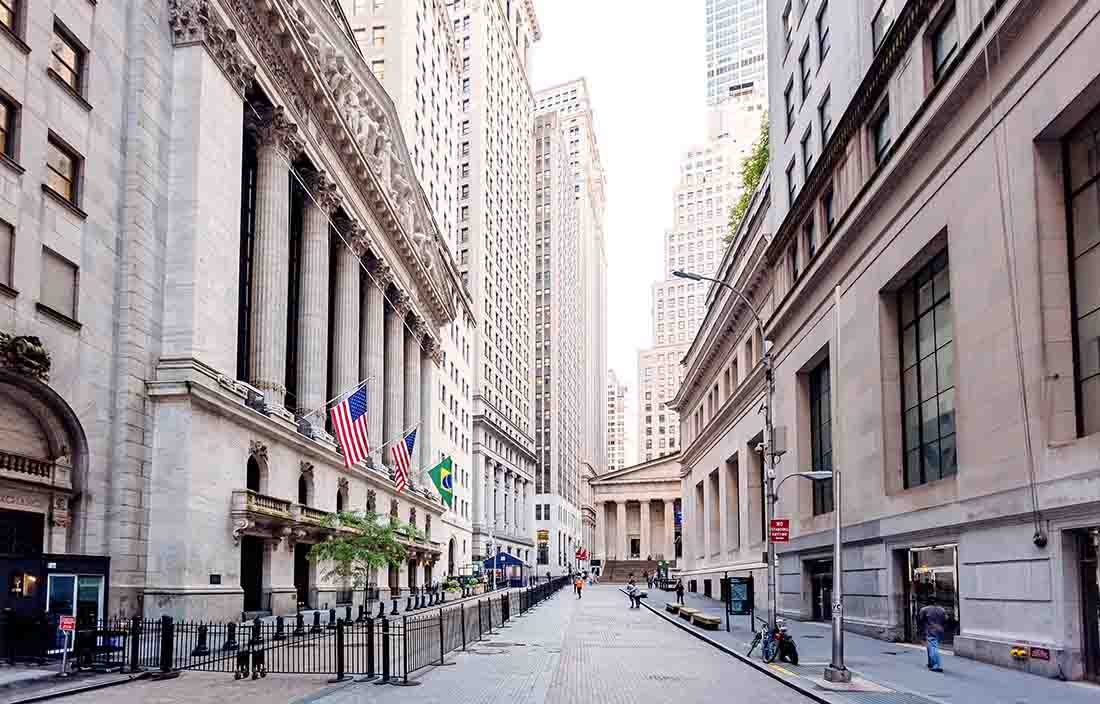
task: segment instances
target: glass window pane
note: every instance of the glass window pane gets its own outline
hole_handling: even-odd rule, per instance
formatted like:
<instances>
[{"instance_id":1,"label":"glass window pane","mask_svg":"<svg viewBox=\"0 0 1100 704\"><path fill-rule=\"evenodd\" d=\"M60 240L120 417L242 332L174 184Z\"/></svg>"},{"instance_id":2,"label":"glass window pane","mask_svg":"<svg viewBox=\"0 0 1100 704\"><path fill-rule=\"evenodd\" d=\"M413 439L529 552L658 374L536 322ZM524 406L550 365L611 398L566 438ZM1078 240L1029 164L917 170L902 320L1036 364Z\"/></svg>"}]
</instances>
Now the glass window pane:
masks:
<instances>
[{"instance_id":1,"label":"glass window pane","mask_svg":"<svg viewBox=\"0 0 1100 704\"><path fill-rule=\"evenodd\" d=\"M62 615L73 615L76 580L74 575L48 575L48 598L47 611L53 614Z\"/></svg>"},{"instance_id":2,"label":"glass window pane","mask_svg":"<svg viewBox=\"0 0 1100 704\"><path fill-rule=\"evenodd\" d=\"M956 436L953 435L942 439L940 444L941 458L941 475L945 477L956 475L958 468L958 463L956 443Z\"/></svg>"},{"instance_id":3,"label":"glass window pane","mask_svg":"<svg viewBox=\"0 0 1100 704\"><path fill-rule=\"evenodd\" d=\"M918 312L922 313L932 306L935 300L933 288L933 283L930 278L919 285L918 292Z\"/></svg>"},{"instance_id":4,"label":"glass window pane","mask_svg":"<svg viewBox=\"0 0 1100 704\"><path fill-rule=\"evenodd\" d=\"M1069 167L1072 189L1077 190L1082 185L1100 172L1100 113L1094 113L1071 136L1068 142L1070 162Z\"/></svg>"},{"instance_id":5,"label":"glass window pane","mask_svg":"<svg viewBox=\"0 0 1100 704\"><path fill-rule=\"evenodd\" d=\"M919 356L922 358L932 354L936 349L933 311L928 311L918 320L918 330Z\"/></svg>"},{"instance_id":6,"label":"glass window pane","mask_svg":"<svg viewBox=\"0 0 1100 704\"><path fill-rule=\"evenodd\" d=\"M912 322L915 316L915 290L911 287L907 286L902 292L900 298L901 318L902 326L907 325Z\"/></svg>"},{"instance_id":7,"label":"glass window pane","mask_svg":"<svg viewBox=\"0 0 1100 704\"><path fill-rule=\"evenodd\" d=\"M919 450L912 450L906 454L905 481L906 487L911 487L921 485L921 459Z\"/></svg>"},{"instance_id":8,"label":"glass window pane","mask_svg":"<svg viewBox=\"0 0 1100 704\"><path fill-rule=\"evenodd\" d=\"M902 354L903 370L915 365L917 360L916 353L916 326L914 325L904 329L902 336Z\"/></svg>"},{"instance_id":9,"label":"glass window pane","mask_svg":"<svg viewBox=\"0 0 1100 704\"><path fill-rule=\"evenodd\" d=\"M0 223L0 283L11 286L12 282L12 261L14 232L12 226L6 223Z\"/></svg>"},{"instance_id":10,"label":"glass window pane","mask_svg":"<svg viewBox=\"0 0 1100 704\"><path fill-rule=\"evenodd\" d=\"M903 372L903 408L906 410L916 405L919 401L918 394L917 368L915 366Z\"/></svg>"},{"instance_id":11,"label":"glass window pane","mask_svg":"<svg viewBox=\"0 0 1100 704\"><path fill-rule=\"evenodd\" d=\"M937 385L939 389L946 389L954 386L953 371L953 344L948 344L939 350L936 355L937 365Z\"/></svg>"},{"instance_id":12,"label":"glass window pane","mask_svg":"<svg viewBox=\"0 0 1100 704\"><path fill-rule=\"evenodd\" d=\"M951 300L947 299L941 302L934 310L935 324L935 343L938 348L949 342L953 339L952 325L953 319L953 314Z\"/></svg>"},{"instance_id":13,"label":"glass window pane","mask_svg":"<svg viewBox=\"0 0 1100 704\"><path fill-rule=\"evenodd\" d=\"M942 478L941 463L940 446L938 442L933 442L926 445L922 448L922 455L924 462L925 481L930 482Z\"/></svg>"},{"instance_id":14,"label":"glass window pane","mask_svg":"<svg viewBox=\"0 0 1100 704\"><path fill-rule=\"evenodd\" d=\"M1073 239L1074 257L1100 243L1100 182L1091 185L1073 198Z\"/></svg>"},{"instance_id":15,"label":"glass window pane","mask_svg":"<svg viewBox=\"0 0 1100 704\"><path fill-rule=\"evenodd\" d=\"M938 396L940 417L939 431L941 437L955 433L955 416L954 393L954 389L949 389Z\"/></svg>"},{"instance_id":16,"label":"glass window pane","mask_svg":"<svg viewBox=\"0 0 1100 704\"><path fill-rule=\"evenodd\" d=\"M51 142L49 146L47 162L50 167L62 174L67 176L71 174L72 170L72 160L68 155Z\"/></svg>"},{"instance_id":17,"label":"glass window pane","mask_svg":"<svg viewBox=\"0 0 1100 704\"><path fill-rule=\"evenodd\" d=\"M938 300L950 294L949 271L945 261L941 262L938 259L934 265L940 267L935 273L933 282L934 292L934 297Z\"/></svg>"},{"instance_id":18,"label":"glass window pane","mask_svg":"<svg viewBox=\"0 0 1100 704\"><path fill-rule=\"evenodd\" d=\"M1074 260L1076 306L1079 314L1084 314L1100 308L1100 247L1095 247Z\"/></svg>"},{"instance_id":19,"label":"glass window pane","mask_svg":"<svg viewBox=\"0 0 1100 704\"><path fill-rule=\"evenodd\" d=\"M906 450L911 450L915 448L919 445L920 438L919 433L919 408L913 408L905 413L904 422L904 446Z\"/></svg>"},{"instance_id":20,"label":"glass window pane","mask_svg":"<svg viewBox=\"0 0 1100 704\"><path fill-rule=\"evenodd\" d=\"M935 396L937 392L936 357L932 355L923 359L920 364L920 400L925 401Z\"/></svg>"},{"instance_id":21,"label":"glass window pane","mask_svg":"<svg viewBox=\"0 0 1100 704\"><path fill-rule=\"evenodd\" d=\"M938 438L939 414L937 400L934 398L923 403L921 407L921 422L922 442L927 442Z\"/></svg>"}]
</instances>

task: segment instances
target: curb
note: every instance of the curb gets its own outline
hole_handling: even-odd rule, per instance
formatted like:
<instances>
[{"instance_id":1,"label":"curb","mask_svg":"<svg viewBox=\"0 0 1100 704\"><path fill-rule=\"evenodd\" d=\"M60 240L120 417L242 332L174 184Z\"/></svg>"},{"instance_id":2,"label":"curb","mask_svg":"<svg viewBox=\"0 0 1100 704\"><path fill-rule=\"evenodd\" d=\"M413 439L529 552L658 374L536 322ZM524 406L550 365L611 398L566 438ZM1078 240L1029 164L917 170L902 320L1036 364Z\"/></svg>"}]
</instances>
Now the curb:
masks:
<instances>
[{"instance_id":1,"label":"curb","mask_svg":"<svg viewBox=\"0 0 1100 704\"><path fill-rule=\"evenodd\" d=\"M8 704L29 704L46 701L75 694L93 691L149 678L151 672L143 672L136 675L116 678L109 681L93 683L61 689L56 689L28 696L24 698L11 700Z\"/></svg>"},{"instance_id":2,"label":"curb","mask_svg":"<svg viewBox=\"0 0 1100 704\"><path fill-rule=\"evenodd\" d=\"M784 677L770 668L738 652L719 642L708 637L699 631L680 621L681 619L671 617L651 606L643 600L642 606L659 617L706 643L763 673L814 701L820 704L836 704L835 700L823 698L818 692ZM619 589L622 593L626 594L625 590Z\"/></svg>"}]
</instances>

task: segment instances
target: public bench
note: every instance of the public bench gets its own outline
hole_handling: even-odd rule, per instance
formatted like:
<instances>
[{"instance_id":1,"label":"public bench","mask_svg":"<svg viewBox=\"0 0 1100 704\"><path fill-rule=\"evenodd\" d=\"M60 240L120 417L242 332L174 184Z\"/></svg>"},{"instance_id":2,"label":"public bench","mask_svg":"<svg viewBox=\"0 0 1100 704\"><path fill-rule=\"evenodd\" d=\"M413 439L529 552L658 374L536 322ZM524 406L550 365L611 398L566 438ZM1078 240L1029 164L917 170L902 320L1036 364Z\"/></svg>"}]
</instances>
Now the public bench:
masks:
<instances>
[{"instance_id":1,"label":"public bench","mask_svg":"<svg viewBox=\"0 0 1100 704\"><path fill-rule=\"evenodd\" d=\"M687 607L681 607L679 610L679 616L685 620L690 622L693 616L700 613L698 609Z\"/></svg>"},{"instance_id":2,"label":"public bench","mask_svg":"<svg viewBox=\"0 0 1100 704\"><path fill-rule=\"evenodd\" d=\"M699 613L692 616L692 623L701 628L707 630L718 630L720 623L720 619L716 617L712 617Z\"/></svg>"},{"instance_id":3,"label":"public bench","mask_svg":"<svg viewBox=\"0 0 1100 704\"><path fill-rule=\"evenodd\" d=\"M678 603L671 602L667 602L665 607L667 611L674 614L678 613L680 606Z\"/></svg>"}]
</instances>

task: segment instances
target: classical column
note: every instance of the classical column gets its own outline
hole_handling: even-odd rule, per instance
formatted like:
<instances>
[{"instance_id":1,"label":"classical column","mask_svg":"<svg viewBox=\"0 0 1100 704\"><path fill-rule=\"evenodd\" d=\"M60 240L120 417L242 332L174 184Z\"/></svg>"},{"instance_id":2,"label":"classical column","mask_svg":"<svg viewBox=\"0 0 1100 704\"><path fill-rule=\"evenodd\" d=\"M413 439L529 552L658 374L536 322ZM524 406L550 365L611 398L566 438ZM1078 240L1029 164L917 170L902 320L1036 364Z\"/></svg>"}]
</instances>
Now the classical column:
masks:
<instances>
[{"instance_id":1,"label":"classical column","mask_svg":"<svg viewBox=\"0 0 1100 704\"><path fill-rule=\"evenodd\" d=\"M263 110L259 119L250 119L249 130L255 137L257 148L256 199L252 266L253 270L250 307L250 383L265 393L265 400L271 407L283 407L286 389L285 385L289 239L290 161L302 148L296 125L288 120L282 107Z\"/></svg>"},{"instance_id":2,"label":"classical column","mask_svg":"<svg viewBox=\"0 0 1100 704\"><path fill-rule=\"evenodd\" d=\"M439 459L438 454L434 452L432 440L436 420L431 411L432 407L435 359L439 346L438 340L426 334L423 339L419 357L420 371L420 408L422 421L418 435L418 444L422 449L420 455L425 465L434 465Z\"/></svg>"},{"instance_id":3,"label":"classical column","mask_svg":"<svg viewBox=\"0 0 1100 704\"><path fill-rule=\"evenodd\" d=\"M495 530L500 531L503 527L502 519L503 505L503 468L499 465L494 465L493 485L494 499L493 504L494 510L493 519L493 523Z\"/></svg>"},{"instance_id":4,"label":"classical column","mask_svg":"<svg viewBox=\"0 0 1100 704\"><path fill-rule=\"evenodd\" d=\"M629 559L629 550L626 525L627 507L625 501L617 501L617 547L618 559Z\"/></svg>"},{"instance_id":5,"label":"classical column","mask_svg":"<svg viewBox=\"0 0 1100 704\"><path fill-rule=\"evenodd\" d=\"M384 437L385 361L385 290L394 277L388 266L375 258L368 262L367 271L361 284L361 326L359 372L360 379L368 379L367 389L368 397L368 437L372 447L378 448L388 439Z\"/></svg>"},{"instance_id":6,"label":"classical column","mask_svg":"<svg viewBox=\"0 0 1100 704\"><path fill-rule=\"evenodd\" d=\"M521 481L519 475L514 472L513 477L512 506L513 514L514 532L519 535L522 535L523 522L520 512L520 493Z\"/></svg>"},{"instance_id":7,"label":"classical column","mask_svg":"<svg viewBox=\"0 0 1100 704\"><path fill-rule=\"evenodd\" d=\"M299 405L302 412L314 412L308 419L315 430L323 430L325 425L326 386L328 375L329 303L329 248L330 244L329 217L341 201L336 185L323 170L312 174L306 182L312 197L305 200L301 249L299 304L298 366L297 371Z\"/></svg>"},{"instance_id":8,"label":"classical column","mask_svg":"<svg viewBox=\"0 0 1100 704\"><path fill-rule=\"evenodd\" d=\"M334 259L332 354L333 367L331 377L330 398L348 392L359 383L360 345L360 306L361 302L359 257L362 253L363 230L357 223L345 218L338 225L344 237L336 237L333 243L335 248Z\"/></svg>"},{"instance_id":9,"label":"classical column","mask_svg":"<svg viewBox=\"0 0 1100 704\"><path fill-rule=\"evenodd\" d=\"M511 502L511 483L512 473L510 469L505 469L502 476L502 509L504 529L507 533L512 524L512 518L509 506Z\"/></svg>"},{"instance_id":10,"label":"classical column","mask_svg":"<svg viewBox=\"0 0 1100 704\"><path fill-rule=\"evenodd\" d=\"M425 329L418 316L410 313L406 319L405 345L404 388L404 427L408 429L417 426L417 437L410 460L410 484L422 468L420 457L428 456L421 451L424 438L421 432L424 424L421 415L421 386L420 374L421 342Z\"/></svg>"},{"instance_id":11,"label":"classical column","mask_svg":"<svg viewBox=\"0 0 1100 704\"><path fill-rule=\"evenodd\" d=\"M665 536L664 540L665 548L665 559L671 561L675 559L674 533L675 529L674 504L673 500L664 500L665 529Z\"/></svg>"},{"instance_id":12,"label":"classical column","mask_svg":"<svg viewBox=\"0 0 1100 704\"><path fill-rule=\"evenodd\" d=\"M606 533L606 520L605 503L601 501L596 501L595 506L596 517L595 520L594 543L592 547L592 551L593 557L598 557L606 560L607 553L604 540Z\"/></svg>"},{"instance_id":13,"label":"classical column","mask_svg":"<svg viewBox=\"0 0 1100 704\"><path fill-rule=\"evenodd\" d=\"M652 555L651 546L651 504L649 500L643 499L639 503L640 511L640 555L642 559L648 559Z\"/></svg>"},{"instance_id":14,"label":"classical column","mask_svg":"<svg viewBox=\"0 0 1100 704\"><path fill-rule=\"evenodd\" d=\"M404 428L404 402L403 398L404 382L405 318L408 308L408 299L405 294L399 293L390 301L394 304L386 310L384 347L385 351L384 388L385 386L383 437L378 445L400 441ZM384 462L388 459L389 455L386 451L383 457Z\"/></svg>"}]
</instances>

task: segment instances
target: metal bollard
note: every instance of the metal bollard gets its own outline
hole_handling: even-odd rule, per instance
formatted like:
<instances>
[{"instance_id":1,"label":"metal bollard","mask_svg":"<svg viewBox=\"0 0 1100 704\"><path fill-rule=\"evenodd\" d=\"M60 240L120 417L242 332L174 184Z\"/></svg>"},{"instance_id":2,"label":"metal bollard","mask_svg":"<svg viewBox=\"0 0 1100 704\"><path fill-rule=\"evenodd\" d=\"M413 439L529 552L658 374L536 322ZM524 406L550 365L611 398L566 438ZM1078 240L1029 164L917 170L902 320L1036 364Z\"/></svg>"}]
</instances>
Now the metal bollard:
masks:
<instances>
[{"instance_id":1,"label":"metal bollard","mask_svg":"<svg viewBox=\"0 0 1100 704\"><path fill-rule=\"evenodd\" d=\"M390 619L382 618L382 646L381 650L382 664L382 677L379 683L385 683L389 681L392 675L390 657Z\"/></svg>"},{"instance_id":2,"label":"metal bollard","mask_svg":"<svg viewBox=\"0 0 1100 704\"><path fill-rule=\"evenodd\" d=\"M394 596L393 601L392 610L390 615L395 616L399 613L398 606L398 597Z\"/></svg>"},{"instance_id":3,"label":"metal bollard","mask_svg":"<svg viewBox=\"0 0 1100 704\"><path fill-rule=\"evenodd\" d=\"M262 621L258 617L253 620L251 637L249 644L253 646L258 645L263 643L264 639L262 632Z\"/></svg>"},{"instance_id":4,"label":"metal bollard","mask_svg":"<svg viewBox=\"0 0 1100 704\"><path fill-rule=\"evenodd\" d=\"M336 628L336 612L334 608L330 608L328 612L328 620L326 626L327 630L332 630Z\"/></svg>"},{"instance_id":5,"label":"metal bollard","mask_svg":"<svg viewBox=\"0 0 1100 704\"><path fill-rule=\"evenodd\" d=\"M320 611L314 611L313 618L313 623L310 629L309 634L318 634L324 632L320 624Z\"/></svg>"},{"instance_id":6,"label":"metal bollard","mask_svg":"<svg viewBox=\"0 0 1100 704\"><path fill-rule=\"evenodd\" d=\"M413 609L413 597L410 595L407 600L405 611L409 611Z\"/></svg>"},{"instance_id":7,"label":"metal bollard","mask_svg":"<svg viewBox=\"0 0 1100 704\"><path fill-rule=\"evenodd\" d=\"M383 600L379 599L379 611L376 618L385 618L385 604Z\"/></svg>"},{"instance_id":8,"label":"metal bollard","mask_svg":"<svg viewBox=\"0 0 1100 704\"><path fill-rule=\"evenodd\" d=\"M344 647L345 635L344 631L346 623L342 620L335 625L336 635L336 669L335 678L329 681L331 683L341 682L347 679L345 672L345 651Z\"/></svg>"},{"instance_id":9,"label":"metal bollard","mask_svg":"<svg viewBox=\"0 0 1100 704\"><path fill-rule=\"evenodd\" d=\"M304 616L300 611L296 615L296 623L295 628L291 635L294 637L300 637L306 634L304 623Z\"/></svg>"},{"instance_id":10,"label":"metal bollard","mask_svg":"<svg viewBox=\"0 0 1100 704\"><path fill-rule=\"evenodd\" d=\"M160 674L165 675L172 671L174 660L174 628L173 619L166 615L162 617L161 626L160 667Z\"/></svg>"},{"instance_id":11,"label":"metal bollard","mask_svg":"<svg viewBox=\"0 0 1100 704\"><path fill-rule=\"evenodd\" d=\"M281 641L286 639L284 617L278 616L275 621L276 625L276 630L272 640L276 641Z\"/></svg>"},{"instance_id":12,"label":"metal bollard","mask_svg":"<svg viewBox=\"0 0 1100 704\"><path fill-rule=\"evenodd\" d=\"M363 623L367 620L366 609L365 604L360 604L358 616L355 623Z\"/></svg>"},{"instance_id":13,"label":"metal bollard","mask_svg":"<svg viewBox=\"0 0 1100 704\"><path fill-rule=\"evenodd\" d=\"M198 638L196 647L192 650L191 655L194 657L201 657L209 655L210 651L208 645L208 629L207 625L199 625L197 637Z\"/></svg>"},{"instance_id":14,"label":"metal bollard","mask_svg":"<svg viewBox=\"0 0 1100 704\"><path fill-rule=\"evenodd\" d=\"M369 616L366 620L367 640L367 670L366 677L372 679L377 676L375 658L375 641L374 622Z\"/></svg>"},{"instance_id":15,"label":"metal bollard","mask_svg":"<svg viewBox=\"0 0 1100 704\"><path fill-rule=\"evenodd\" d=\"M236 651L239 646L237 640L237 624L233 623L229 623L227 626L227 635L226 640L222 648L223 651Z\"/></svg>"},{"instance_id":16,"label":"metal bollard","mask_svg":"<svg viewBox=\"0 0 1100 704\"><path fill-rule=\"evenodd\" d=\"M131 621L130 657L129 670L132 673L140 671L139 658L140 660L140 643L142 632L142 621L140 617L134 616Z\"/></svg>"},{"instance_id":17,"label":"metal bollard","mask_svg":"<svg viewBox=\"0 0 1100 704\"><path fill-rule=\"evenodd\" d=\"M345 607L345 617L344 619L345 623L352 623L352 607L349 605Z\"/></svg>"}]
</instances>

